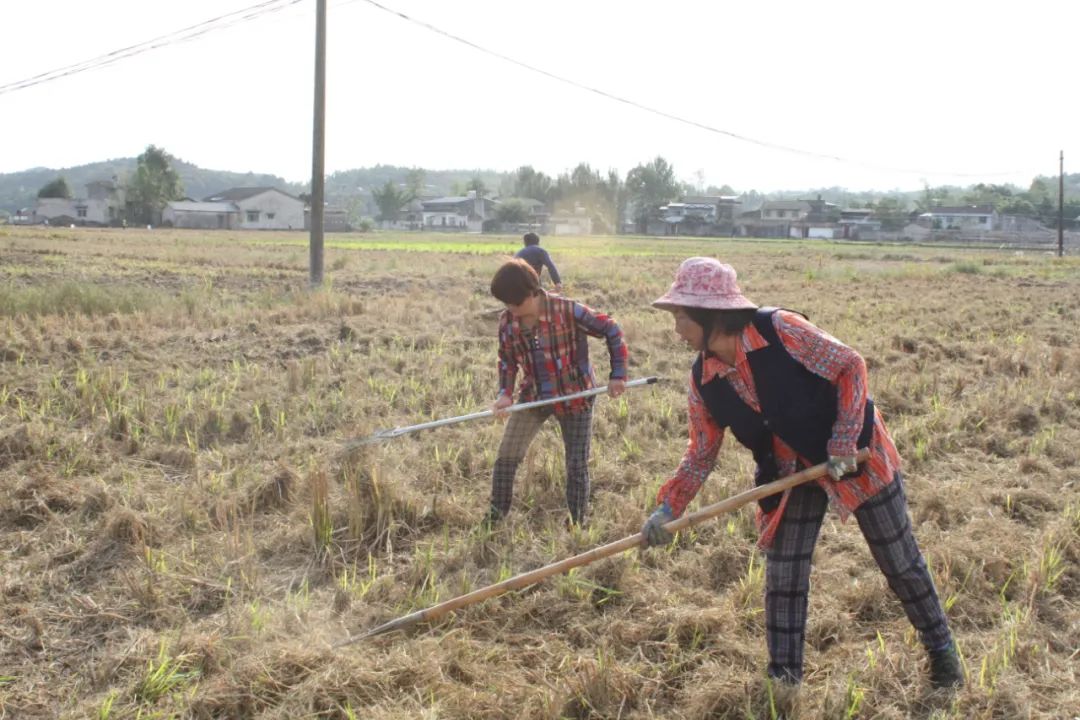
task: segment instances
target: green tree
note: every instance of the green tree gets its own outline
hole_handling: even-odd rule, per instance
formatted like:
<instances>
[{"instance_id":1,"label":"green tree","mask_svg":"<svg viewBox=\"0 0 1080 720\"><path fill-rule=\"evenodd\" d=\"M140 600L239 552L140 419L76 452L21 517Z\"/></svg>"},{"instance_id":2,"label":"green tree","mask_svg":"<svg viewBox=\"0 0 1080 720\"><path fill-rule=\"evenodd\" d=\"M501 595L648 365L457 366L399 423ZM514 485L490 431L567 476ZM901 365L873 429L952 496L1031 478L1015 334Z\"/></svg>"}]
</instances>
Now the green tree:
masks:
<instances>
[{"instance_id":1,"label":"green tree","mask_svg":"<svg viewBox=\"0 0 1080 720\"><path fill-rule=\"evenodd\" d=\"M72 194L65 177L61 176L48 183L39 190L37 194L37 198L53 198L72 199Z\"/></svg>"},{"instance_id":2,"label":"green tree","mask_svg":"<svg viewBox=\"0 0 1080 720\"><path fill-rule=\"evenodd\" d=\"M893 197L882 197L875 203L870 203L869 207L873 210L872 216L881 222L882 229L888 231L900 230L908 224L908 213L905 200Z\"/></svg>"},{"instance_id":3,"label":"green tree","mask_svg":"<svg viewBox=\"0 0 1080 720\"><path fill-rule=\"evenodd\" d=\"M480 177L476 176L471 179L466 186L466 191L474 191L478 197L484 196L488 191L487 187Z\"/></svg>"},{"instance_id":4,"label":"green tree","mask_svg":"<svg viewBox=\"0 0 1080 720\"><path fill-rule=\"evenodd\" d=\"M929 212L932 208L946 205L950 202L951 198L950 188L943 186L935 188L924 183L924 189L922 194L916 201L916 207L922 212Z\"/></svg>"},{"instance_id":5,"label":"green tree","mask_svg":"<svg viewBox=\"0 0 1080 720\"><path fill-rule=\"evenodd\" d=\"M425 188L426 171L422 168L412 168L407 172L405 183L409 196L409 200L415 199L421 197Z\"/></svg>"},{"instance_id":6,"label":"green tree","mask_svg":"<svg viewBox=\"0 0 1080 720\"><path fill-rule=\"evenodd\" d=\"M616 170L609 170L607 178L601 183L600 190L606 205L608 222L610 232L618 235L625 214L628 201L628 195L623 182Z\"/></svg>"},{"instance_id":7,"label":"green tree","mask_svg":"<svg viewBox=\"0 0 1080 720\"><path fill-rule=\"evenodd\" d=\"M529 210L521 200L516 198L500 203L496 210L496 219L502 223L524 223L529 221Z\"/></svg>"},{"instance_id":8,"label":"green tree","mask_svg":"<svg viewBox=\"0 0 1080 720\"><path fill-rule=\"evenodd\" d=\"M552 200L552 180L546 174L537 171L531 166L522 166L515 172L513 187L513 195L517 197L534 199L547 204Z\"/></svg>"},{"instance_id":9,"label":"green tree","mask_svg":"<svg viewBox=\"0 0 1080 720\"><path fill-rule=\"evenodd\" d=\"M150 145L137 159L137 167L133 178L127 185L127 201L132 219L139 224L151 224L159 221L161 212L167 202L180 199L184 196L183 186L177 173L172 166L173 157L163 149Z\"/></svg>"},{"instance_id":10,"label":"green tree","mask_svg":"<svg viewBox=\"0 0 1080 720\"><path fill-rule=\"evenodd\" d=\"M595 171L586 163L581 162L569 173L564 173L559 176L556 183L557 202L564 210L573 211L580 207L594 215L600 204L599 189L602 179L599 173Z\"/></svg>"},{"instance_id":11,"label":"green tree","mask_svg":"<svg viewBox=\"0 0 1080 720\"><path fill-rule=\"evenodd\" d=\"M372 192L373 198L379 211L378 220L390 222L395 221L399 218L401 209L413 199L408 189L398 187L392 180L387 180L383 187Z\"/></svg>"},{"instance_id":12,"label":"green tree","mask_svg":"<svg viewBox=\"0 0 1080 720\"><path fill-rule=\"evenodd\" d=\"M659 156L647 164L637 166L628 173L626 181L626 189L634 208L634 218L640 232L646 232L648 220L658 216L660 207L679 197L680 185L675 178L674 168L663 157Z\"/></svg>"}]
</instances>

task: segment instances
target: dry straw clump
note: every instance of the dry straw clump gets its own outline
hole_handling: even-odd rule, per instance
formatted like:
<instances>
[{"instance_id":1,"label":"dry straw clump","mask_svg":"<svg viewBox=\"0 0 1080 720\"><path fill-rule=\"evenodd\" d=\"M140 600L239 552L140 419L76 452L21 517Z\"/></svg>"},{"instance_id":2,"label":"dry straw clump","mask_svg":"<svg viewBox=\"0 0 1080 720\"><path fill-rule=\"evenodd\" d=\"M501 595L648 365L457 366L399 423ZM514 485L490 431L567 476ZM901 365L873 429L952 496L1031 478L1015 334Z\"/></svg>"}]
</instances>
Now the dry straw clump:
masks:
<instances>
[{"instance_id":1,"label":"dry straw clump","mask_svg":"<svg viewBox=\"0 0 1080 720\"><path fill-rule=\"evenodd\" d=\"M1075 670L1080 639L1080 269L1075 260L985 251L681 239L584 238L544 240L565 275L569 295L612 314L626 329L633 375L662 374L674 382L596 402L591 524L566 530L562 442L553 425L541 431L518 475L513 513L493 532L481 527L501 425L480 422L409 436L341 456L346 441L384 429L483 409L495 394L495 315L487 287L499 258L520 241L504 237L343 236L335 241L331 288L308 292L306 239L296 234L192 233L22 228L2 230L8 279L0 292L0 715L23 718L545 718L1052 718L1080 716ZM688 353L673 342L669 316L649 308L684 256L717 254L738 268L744 289L758 302L796 308L865 355L872 389L904 457L913 522L959 641L969 684L952 697L928 692L924 655L854 526L828 515L815 558L804 686L797 694L764 682L763 559L755 550L750 507L684 534L670 547L611 558L403 632L335 649L334 643L402 615L636 532L685 446ZM710 503L748 487L750 456L727 443L697 503ZM600 375L606 370L602 344L591 345Z\"/></svg>"}]
</instances>

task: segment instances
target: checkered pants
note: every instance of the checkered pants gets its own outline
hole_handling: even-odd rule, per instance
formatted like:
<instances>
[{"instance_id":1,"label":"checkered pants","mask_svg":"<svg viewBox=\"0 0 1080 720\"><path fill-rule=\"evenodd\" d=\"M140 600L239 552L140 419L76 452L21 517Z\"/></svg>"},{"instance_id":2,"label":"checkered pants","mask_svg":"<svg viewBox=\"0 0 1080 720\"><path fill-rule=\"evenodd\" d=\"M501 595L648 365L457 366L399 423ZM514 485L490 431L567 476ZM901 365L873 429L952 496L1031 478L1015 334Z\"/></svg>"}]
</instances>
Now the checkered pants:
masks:
<instances>
[{"instance_id":1,"label":"checkered pants","mask_svg":"<svg viewBox=\"0 0 1080 720\"><path fill-rule=\"evenodd\" d=\"M549 405L513 413L507 422L494 466L491 499L491 507L494 514L504 517L509 511L512 500L514 478L518 467L535 436L547 418L554 414L553 408ZM560 425L565 451L566 473L566 501L573 522L580 523L585 519L590 489L588 466L591 438L592 404L575 413L555 416Z\"/></svg>"},{"instance_id":2,"label":"checkered pants","mask_svg":"<svg viewBox=\"0 0 1080 720\"><path fill-rule=\"evenodd\" d=\"M811 559L828 501L825 493L818 485L811 483L793 489L773 546L767 553L765 613L769 657L768 675L792 682L801 681ZM929 650L941 649L951 643L951 635L931 577L912 533L902 478L898 472L893 483L861 505L854 514L873 557L893 592L901 602L908 619L920 634L923 645Z\"/></svg>"}]
</instances>

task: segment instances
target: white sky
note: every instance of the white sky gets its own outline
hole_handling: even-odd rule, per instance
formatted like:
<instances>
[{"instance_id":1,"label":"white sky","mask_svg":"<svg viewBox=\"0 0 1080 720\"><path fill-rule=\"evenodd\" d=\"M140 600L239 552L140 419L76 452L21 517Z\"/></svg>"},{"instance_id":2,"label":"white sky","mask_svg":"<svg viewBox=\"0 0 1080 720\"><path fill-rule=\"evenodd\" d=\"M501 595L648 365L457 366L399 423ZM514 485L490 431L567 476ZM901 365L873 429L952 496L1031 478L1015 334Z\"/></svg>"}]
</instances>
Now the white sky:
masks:
<instances>
[{"instance_id":1,"label":"white sky","mask_svg":"<svg viewBox=\"0 0 1080 720\"><path fill-rule=\"evenodd\" d=\"M1030 0L1026 2L774 0L633 2L629 0L470 0L379 0L384 4L515 59L672 114L755 139L856 161L841 162L766 149L660 117L552 80L462 45L358 0L329 0L327 173L380 163L410 166L511 170L526 163L555 176L581 162L623 173L660 153L674 165L679 178L759 191L832 186L882 190L985 181L1027 185L1035 174L1056 174L1059 149L1066 152L1066 171L1080 167L1080 91L1075 83L1080 5L1071 0ZM40 166L61 167L138 154L151 142L203 168L274 173L296 182L310 179L315 0L306 0L283 11L101 68L0 96L0 173ZM0 86L110 52L252 5L257 0L42 0L15 2L4 2L0 54Z\"/></svg>"}]
</instances>

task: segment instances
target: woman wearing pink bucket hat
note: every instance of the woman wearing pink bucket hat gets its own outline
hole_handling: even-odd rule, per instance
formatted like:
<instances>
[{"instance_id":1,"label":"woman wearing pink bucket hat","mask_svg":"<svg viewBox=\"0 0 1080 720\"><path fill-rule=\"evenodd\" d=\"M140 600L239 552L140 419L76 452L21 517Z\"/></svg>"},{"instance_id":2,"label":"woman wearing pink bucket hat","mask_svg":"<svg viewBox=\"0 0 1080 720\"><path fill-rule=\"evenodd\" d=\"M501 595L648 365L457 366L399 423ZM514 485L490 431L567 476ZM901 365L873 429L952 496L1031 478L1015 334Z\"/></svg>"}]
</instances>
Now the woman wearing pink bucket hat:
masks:
<instances>
[{"instance_id":1,"label":"woman wearing pink bucket hat","mask_svg":"<svg viewBox=\"0 0 1080 720\"><path fill-rule=\"evenodd\" d=\"M682 262L670 289L652 304L673 314L676 332L697 354L689 380L689 444L677 471L658 491L658 506L641 528L649 546L667 544L673 538L662 526L682 514L712 471L726 429L752 452L757 465L755 482L760 485L818 463L828 463L828 475L815 483L807 483L761 500L757 515L759 545L766 553L765 621L769 656L768 675L791 686L801 681L811 558L827 505L831 502L844 520L854 514L874 558L929 653L931 684L939 688L963 685L963 675L948 624L931 577L911 531L898 452L867 391L866 365L861 356L793 311L758 306L741 293L734 268L713 258L695 257ZM856 466L856 451L863 446L871 449L868 461Z\"/></svg>"}]
</instances>

